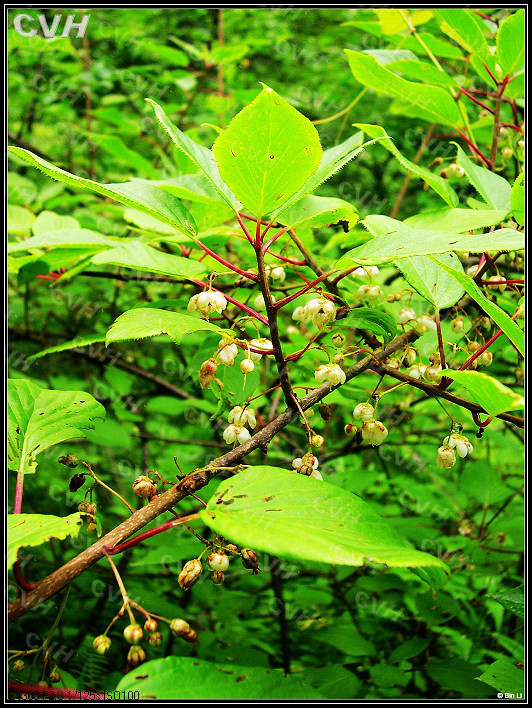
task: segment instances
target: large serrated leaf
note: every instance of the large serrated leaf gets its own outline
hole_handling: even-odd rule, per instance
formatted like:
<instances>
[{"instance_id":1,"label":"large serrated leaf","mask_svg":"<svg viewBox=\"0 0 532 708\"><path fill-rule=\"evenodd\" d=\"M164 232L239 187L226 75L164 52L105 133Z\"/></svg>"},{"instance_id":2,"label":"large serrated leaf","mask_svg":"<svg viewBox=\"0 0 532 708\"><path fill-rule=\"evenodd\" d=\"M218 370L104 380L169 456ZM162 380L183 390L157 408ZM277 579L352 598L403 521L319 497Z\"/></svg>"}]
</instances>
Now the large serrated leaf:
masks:
<instances>
[{"instance_id":1,"label":"large serrated leaf","mask_svg":"<svg viewBox=\"0 0 532 708\"><path fill-rule=\"evenodd\" d=\"M450 307L457 303L464 294L464 288L450 275L437 265L441 261L445 262L457 270L463 271L462 265L458 257L453 253L441 254L437 259L426 256L417 256L398 260L396 264L410 285L425 299L439 309Z\"/></svg>"},{"instance_id":2,"label":"large serrated leaf","mask_svg":"<svg viewBox=\"0 0 532 708\"><path fill-rule=\"evenodd\" d=\"M518 587L495 594L490 596L504 607L523 619L525 616L525 608L524 585L517 586Z\"/></svg>"},{"instance_id":3,"label":"large serrated leaf","mask_svg":"<svg viewBox=\"0 0 532 708\"><path fill-rule=\"evenodd\" d=\"M157 118L175 144L201 171L209 181L216 192L228 205L237 210L241 207L240 203L235 196L224 182L220 174L216 160L212 151L196 142L186 135L174 125L160 105L150 99L146 99L153 109Z\"/></svg>"},{"instance_id":4,"label":"large serrated leaf","mask_svg":"<svg viewBox=\"0 0 532 708\"><path fill-rule=\"evenodd\" d=\"M524 235L514 229L500 229L487 234L470 234L448 233L414 227L386 216L378 215L370 215L363 222L375 238L343 255L338 264L339 268L351 265L377 265L404 258L415 256L441 254L449 252L475 253L524 249Z\"/></svg>"},{"instance_id":5,"label":"large serrated leaf","mask_svg":"<svg viewBox=\"0 0 532 708\"><path fill-rule=\"evenodd\" d=\"M522 9L514 13L509 14L500 25L497 35L497 60L504 74L511 76L524 70L525 54L525 28L526 22L525 11Z\"/></svg>"},{"instance_id":6,"label":"large serrated leaf","mask_svg":"<svg viewBox=\"0 0 532 708\"><path fill-rule=\"evenodd\" d=\"M443 208L420 213L412 216L404 220L404 223L417 228L438 231L450 231L460 233L476 230L501 223L507 215L507 210L479 209L457 208Z\"/></svg>"},{"instance_id":7,"label":"large serrated leaf","mask_svg":"<svg viewBox=\"0 0 532 708\"><path fill-rule=\"evenodd\" d=\"M173 227L177 230L188 235L194 235L197 230L192 216L178 198L162 190L145 183L137 182L130 182L111 184L101 184L92 180L79 177L64 170L25 149L16 147L9 147L9 152L28 162L51 178L77 188L93 191L133 208L137 209Z\"/></svg>"},{"instance_id":8,"label":"large serrated leaf","mask_svg":"<svg viewBox=\"0 0 532 708\"><path fill-rule=\"evenodd\" d=\"M50 354L63 352L68 350L90 346L93 344L101 343L105 342L105 334L101 334L83 335L72 340L65 342L47 348L29 357L29 360L33 360L41 358Z\"/></svg>"},{"instance_id":9,"label":"large serrated leaf","mask_svg":"<svg viewBox=\"0 0 532 708\"><path fill-rule=\"evenodd\" d=\"M36 457L45 450L58 443L74 438L85 437L85 431L94 427L94 420L105 418L105 408L88 393L77 391L63 391L44 389L32 382L24 379L10 379L8 383L8 468L23 473L34 473L37 466Z\"/></svg>"},{"instance_id":10,"label":"large serrated leaf","mask_svg":"<svg viewBox=\"0 0 532 708\"><path fill-rule=\"evenodd\" d=\"M127 311L118 317L108 330L106 338L106 343L150 337L165 334L177 342L185 335L198 331L224 332L224 330L215 324L196 317L154 308L137 308Z\"/></svg>"},{"instance_id":11,"label":"large serrated leaf","mask_svg":"<svg viewBox=\"0 0 532 708\"><path fill-rule=\"evenodd\" d=\"M410 173L415 175L423 180L452 207L456 207L459 201L456 193L450 185L448 181L430 171L430 170L412 162L403 156L397 148L391 138L381 126L367 124L357 123L357 127L372 138L380 138L383 146L394 155L403 169Z\"/></svg>"},{"instance_id":12,"label":"large serrated leaf","mask_svg":"<svg viewBox=\"0 0 532 708\"><path fill-rule=\"evenodd\" d=\"M64 539L68 536L75 537L79 534L82 522L82 515L78 512L65 517L60 517L51 515L31 514L8 514L8 545L7 568L11 568L17 559L19 548L39 546L52 538Z\"/></svg>"},{"instance_id":13,"label":"large serrated leaf","mask_svg":"<svg viewBox=\"0 0 532 708\"><path fill-rule=\"evenodd\" d=\"M457 146L457 162L464 170L467 178L471 184L483 198L488 205L493 209L505 210L507 214L511 209L511 186L506 179L488 169L475 164L474 162L470 160L460 146Z\"/></svg>"},{"instance_id":14,"label":"large serrated leaf","mask_svg":"<svg viewBox=\"0 0 532 708\"><path fill-rule=\"evenodd\" d=\"M64 229L41 232L25 240L14 243L8 244L8 253L16 253L34 249L47 248L73 248L77 247L84 249L94 246L105 248L113 247L123 243L123 240L110 238L99 233L88 229Z\"/></svg>"},{"instance_id":15,"label":"large serrated leaf","mask_svg":"<svg viewBox=\"0 0 532 708\"><path fill-rule=\"evenodd\" d=\"M462 119L455 101L449 92L437 86L428 86L418 83L405 80L380 64L375 57L365 53L345 49L350 67L356 79L363 85L400 100L404 109L427 121L454 127L462 124Z\"/></svg>"},{"instance_id":16,"label":"large serrated leaf","mask_svg":"<svg viewBox=\"0 0 532 708\"><path fill-rule=\"evenodd\" d=\"M282 670L278 670L247 665L243 666L215 663L192 657L169 656L165 658L150 661L131 671L120 680L116 690L127 695L139 693L141 699L152 700L161 700L210 699L216 702L224 699L229 700L261 699L267 696L269 700L319 699L324 697L318 691L307 684L298 676L285 676Z\"/></svg>"},{"instance_id":17,"label":"large serrated leaf","mask_svg":"<svg viewBox=\"0 0 532 708\"><path fill-rule=\"evenodd\" d=\"M92 263L99 265L106 264L116 265L142 271L170 276L177 278L193 279L206 272L207 266L203 263L190 259L162 252L138 241L133 241L126 244L96 254L92 259Z\"/></svg>"},{"instance_id":18,"label":"large serrated leaf","mask_svg":"<svg viewBox=\"0 0 532 708\"><path fill-rule=\"evenodd\" d=\"M243 546L247 546L283 557L342 565L359 566L367 562L383 563L393 567L413 567L434 566L446 569L445 564L435 557L407 546L378 514L360 498L337 486L279 468L263 466L249 468L222 483L201 514L203 521L217 533Z\"/></svg>"},{"instance_id":19,"label":"large serrated leaf","mask_svg":"<svg viewBox=\"0 0 532 708\"><path fill-rule=\"evenodd\" d=\"M323 154L318 134L312 123L270 88L265 86L261 93L247 106L234 117L225 131L219 135L213 147L221 176L247 210L256 216L265 216L287 202L317 169Z\"/></svg>"}]
</instances>

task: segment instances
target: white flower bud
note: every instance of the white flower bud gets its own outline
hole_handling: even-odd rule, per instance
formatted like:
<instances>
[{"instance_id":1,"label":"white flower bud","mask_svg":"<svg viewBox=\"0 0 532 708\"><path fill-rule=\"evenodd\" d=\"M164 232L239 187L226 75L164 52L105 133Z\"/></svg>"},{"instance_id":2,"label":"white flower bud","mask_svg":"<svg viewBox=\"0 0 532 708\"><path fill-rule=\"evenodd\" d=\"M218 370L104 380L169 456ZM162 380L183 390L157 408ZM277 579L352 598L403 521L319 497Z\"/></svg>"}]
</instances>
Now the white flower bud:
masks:
<instances>
[{"instance_id":1,"label":"white flower bud","mask_svg":"<svg viewBox=\"0 0 532 708\"><path fill-rule=\"evenodd\" d=\"M216 355L216 361L223 364L227 366L231 366L233 365L238 354L238 348L236 344L232 343L225 339L222 339L218 346L218 351Z\"/></svg>"},{"instance_id":2,"label":"white flower bud","mask_svg":"<svg viewBox=\"0 0 532 708\"><path fill-rule=\"evenodd\" d=\"M327 365L321 365L315 372L315 378L318 383L321 383L327 381L333 385L336 385L340 383L345 383L346 377L345 373L338 364L331 364Z\"/></svg>"},{"instance_id":3,"label":"white flower bud","mask_svg":"<svg viewBox=\"0 0 532 708\"><path fill-rule=\"evenodd\" d=\"M364 267L358 267L353 271L353 275L359 278L364 280L370 278L375 277L379 274L379 270L377 266L366 266Z\"/></svg>"},{"instance_id":4,"label":"white flower bud","mask_svg":"<svg viewBox=\"0 0 532 708\"><path fill-rule=\"evenodd\" d=\"M209 317L213 312L220 313L227 307L227 302L223 294L217 291L204 291L198 295L196 302L197 309L203 317Z\"/></svg>"},{"instance_id":5,"label":"white flower bud","mask_svg":"<svg viewBox=\"0 0 532 708\"><path fill-rule=\"evenodd\" d=\"M249 342L250 348L257 350L262 350L264 353L272 350L273 346L270 340L263 338L258 339L253 339ZM256 362L260 360L263 354L258 352L250 351L248 357L251 361ZM265 354L268 356L273 356L273 354Z\"/></svg>"},{"instance_id":6,"label":"white flower bud","mask_svg":"<svg viewBox=\"0 0 532 708\"><path fill-rule=\"evenodd\" d=\"M311 472L310 476L320 481L323 481L323 479L322 475L320 471L316 469L315 469Z\"/></svg>"},{"instance_id":7,"label":"white flower bud","mask_svg":"<svg viewBox=\"0 0 532 708\"><path fill-rule=\"evenodd\" d=\"M423 334L429 331L435 332L437 330L437 326L435 320L429 315L425 314L420 316L416 320L415 329L418 334Z\"/></svg>"},{"instance_id":8,"label":"white flower bud","mask_svg":"<svg viewBox=\"0 0 532 708\"><path fill-rule=\"evenodd\" d=\"M310 320L310 314L304 306L298 306L294 311L292 315L292 319L296 321L305 323Z\"/></svg>"},{"instance_id":9,"label":"white flower bud","mask_svg":"<svg viewBox=\"0 0 532 708\"><path fill-rule=\"evenodd\" d=\"M371 286L367 284L364 284L359 287L357 291L357 296L361 299L366 299Z\"/></svg>"},{"instance_id":10,"label":"white flower bud","mask_svg":"<svg viewBox=\"0 0 532 708\"><path fill-rule=\"evenodd\" d=\"M365 421L364 422L361 431L363 440L368 443L374 446L380 446L388 435L388 431L382 422L374 419L370 419Z\"/></svg>"},{"instance_id":11,"label":"white flower bud","mask_svg":"<svg viewBox=\"0 0 532 708\"><path fill-rule=\"evenodd\" d=\"M258 311L264 311L266 310L266 306L265 302L264 297L262 294L258 294L254 300L253 307Z\"/></svg>"},{"instance_id":12,"label":"white flower bud","mask_svg":"<svg viewBox=\"0 0 532 708\"><path fill-rule=\"evenodd\" d=\"M228 419L229 423L232 423L243 426L247 425L253 430L256 426L256 418L254 410L251 408L244 408L241 406L236 406L229 412Z\"/></svg>"},{"instance_id":13,"label":"white flower bud","mask_svg":"<svg viewBox=\"0 0 532 708\"><path fill-rule=\"evenodd\" d=\"M223 434L223 438L226 443L231 444L237 441L239 443L243 443L250 439L251 435L249 431L244 427L240 425L231 424L224 430Z\"/></svg>"},{"instance_id":14,"label":"white flower bud","mask_svg":"<svg viewBox=\"0 0 532 708\"><path fill-rule=\"evenodd\" d=\"M399 312L397 316L397 322L400 324L405 324L411 321L416 319L416 315L415 311L411 308L402 308Z\"/></svg>"},{"instance_id":15,"label":"white flower bud","mask_svg":"<svg viewBox=\"0 0 532 708\"><path fill-rule=\"evenodd\" d=\"M441 365L437 364L433 364L433 365L426 367L424 374L424 378L428 381L437 383L441 380L442 374L442 369Z\"/></svg>"},{"instance_id":16,"label":"white flower bud","mask_svg":"<svg viewBox=\"0 0 532 708\"><path fill-rule=\"evenodd\" d=\"M417 380L421 379L424 375L427 367L426 365L419 364L412 367L411 368L408 372L409 376Z\"/></svg>"},{"instance_id":17,"label":"white flower bud","mask_svg":"<svg viewBox=\"0 0 532 708\"><path fill-rule=\"evenodd\" d=\"M456 457L454 451L451 447L445 445L440 447L437 452L436 461L437 466L442 469L447 469L453 467L456 462Z\"/></svg>"},{"instance_id":18,"label":"white flower bud","mask_svg":"<svg viewBox=\"0 0 532 708\"><path fill-rule=\"evenodd\" d=\"M382 295L382 291L380 287L381 286L375 285L370 287L369 288L366 295L366 296L368 300L373 301L377 299Z\"/></svg>"},{"instance_id":19,"label":"white flower bud","mask_svg":"<svg viewBox=\"0 0 532 708\"><path fill-rule=\"evenodd\" d=\"M285 281L286 274L284 269L282 266L278 266L271 269L270 276L273 280L277 280L281 282Z\"/></svg>"},{"instance_id":20,"label":"white flower bud","mask_svg":"<svg viewBox=\"0 0 532 708\"><path fill-rule=\"evenodd\" d=\"M443 443L451 448L455 448L458 454L461 458L465 458L469 454L473 453L473 446L466 436L459 434L454 433L444 439Z\"/></svg>"},{"instance_id":21,"label":"white flower bud","mask_svg":"<svg viewBox=\"0 0 532 708\"><path fill-rule=\"evenodd\" d=\"M451 321L451 327L454 333L462 333L464 332L465 324L463 317L457 317Z\"/></svg>"},{"instance_id":22,"label":"white flower bud","mask_svg":"<svg viewBox=\"0 0 532 708\"><path fill-rule=\"evenodd\" d=\"M487 351L484 351L479 357L478 359L479 363L486 366L490 366L491 365L493 360L493 356L491 352Z\"/></svg>"},{"instance_id":23,"label":"white flower bud","mask_svg":"<svg viewBox=\"0 0 532 708\"><path fill-rule=\"evenodd\" d=\"M407 347L405 348L404 359L405 363L409 366L413 364L417 357L417 353L415 349L412 347Z\"/></svg>"},{"instance_id":24,"label":"white flower bud","mask_svg":"<svg viewBox=\"0 0 532 708\"><path fill-rule=\"evenodd\" d=\"M364 421L372 419L375 411L373 406L368 403L360 403L355 406L353 412L353 416L354 420L359 420Z\"/></svg>"},{"instance_id":25,"label":"white flower bud","mask_svg":"<svg viewBox=\"0 0 532 708\"><path fill-rule=\"evenodd\" d=\"M255 366L254 362L253 360L249 358L244 358L240 364L240 369L243 374L246 375L250 373L254 370Z\"/></svg>"},{"instance_id":26,"label":"white flower bud","mask_svg":"<svg viewBox=\"0 0 532 708\"><path fill-rule=\"evenodd\" d=\"M307 305L307 312L312 312L311 316L313 323L321 329L331 321L335 319L336 309L333 303L328 300L323 298L324 299L315 299L310 301ZM315 307L309 308L310 303L320 302L319 307L316 309Z\"/></svg>"},{"instance_id":27,"label":"white flower bud","mask_svg":"<svg viewBox=\"0 0 532 708\"><path fill-rule=\"evenodd\" d=\"M187 310L190 314L191 313L197 310L197 302L199 295L198 293L190 298L189 302L187 306Z\"/></svg>"}]
</instances>

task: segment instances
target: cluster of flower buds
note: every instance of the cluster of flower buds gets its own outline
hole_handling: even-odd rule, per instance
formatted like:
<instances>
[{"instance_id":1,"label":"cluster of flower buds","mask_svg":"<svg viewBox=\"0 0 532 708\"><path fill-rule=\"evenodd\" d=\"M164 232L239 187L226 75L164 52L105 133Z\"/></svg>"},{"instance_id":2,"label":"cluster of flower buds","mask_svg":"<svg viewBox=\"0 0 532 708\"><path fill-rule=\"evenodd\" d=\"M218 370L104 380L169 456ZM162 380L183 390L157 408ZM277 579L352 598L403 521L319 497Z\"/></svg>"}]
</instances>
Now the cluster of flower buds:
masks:
<instances>
[{"instance_id":1,"label":"cluster of flower buds","mask_svg":"<svg viewBox=\"0 0 532 708\"><path fill-rule=\"evenodd\" d=\"M312 453L307 453L301 458L295 458L292 462L292 466L298 473L306 476L310 476L318 480L324 480L318 469L319 461Z\"/></svg>"},{"instance_id":2,"label":"cluster of flower buds","mask_svg":"<svg viewBox=\"0 0 532 708\"><path fill-rule=\"evenodd\" d=\"M388 430L381 421L375 419L375 411L374 406L367 402L363 402L356 405L353 411L353 417L355 421L362 424L360 431L361 436L363 441L373 446L379 446L386 438L388 434ZM355 425L348 424L345 429L347 435L355 435L358 430Z\"/></svg>"},{"instance_id":3,"label":"cluster of flower buds","mask_svg":"<svg viewBox=\"0 0 532 708\"><path fill-rule=\"evenodd\" d=\"M221 314L227 306L227 301L225 297L221 292L209 290L197 294L191 297L188 304L187 309L189 313L198 311L203 318L208 318L214 313Z\"/></svg>"},{"instance_id":4,"label":"cluster of flower buds","mask_svg":"<svg viewBox=\"0 0 532 708\"><path fill-rule=\"evenodd\" d=\"M157 494L157 488L155 484L146 474L137 478L133 483L132 487L134 494L138 497L142 499L150 499Z\"/></svg>"},{"instance_id":5,"label":"cluster of flower buds","mask_svg":"<svg viewBox=\"0 0 532 708\"><path fill-rule=\"evenodd\" d=\"M267 265L265 268L266 275L273 280L276 280L282 283L286 279L286 274L283 266L275 266Z\"/></svg>"},{"instance_id":6,"label":"cluster of flower buds","mask_svg":"<svg viewBox=\"0 0 532 708\"><path fill-rule=\"evenodd\" d=\"M366 283L360 286L357 291L357 296L363 300L374 301L380 298L382 294L382 290L379 285L371 285Z\"/></svg>"},{"instance_id":7,"label":"cluster of flower buds","mask_svg":"<svg viewBox=\"0 0 532 708\"><path fill-rule=\"evenodd\" d=\"M360 279L365 280L377 277L379 273L379 268L376 266L361 266L356 268L353 272L353 276L354 276Z\"/></svg>"},{"instance_id":8,"label":"cluster of flower buds","mask_svg":"<svg viewBox=\"0 0 532 708\"><path fill-rule=\"evenodd\" d=\"M443 440L443 445L437 449L436 463L439 468L446 469L453 467L456 462L456 453L458 453L459 457L464 458L473 452L473 446L466 436L458 433L452 433Z\"/></svg>"},{"instance_id":9,"label":"cluster of flower buds","mask_svg":"<svg viewBox=\"0 0 532 708\"><path fill-rule=\"evenodd\" d=\"M152 646L157 646L161 643L162 639L162 634L158 631L158 622L154 618L150 617L144 622L144 629L148 635L147 639L148 643Z\"/></svg>"},{"instance_id":10,"label":"cluster of flower buds","mask_svg":"<svg viewBox=\"0 0 532 708\"><path fill-rule=\"evenodd\" d=\"M202 562L198 559L194 559L186 562L178 576L178 581L181 588L186 591L192 587L197 582L203 571Z\"/></svg>"},{"instance_id":11,"label":"cluster of flower buds","mask_svg":"<svg viewBox=\"0 0 532 708\"><path fill-rule=\"evenodd\" d=\"M249 340L249 348L247 351L246 356L242 361L240 365L240 369L243 374L246 375L252 372L255 367L255 363L259 361L264 355L269 356L274 356L271 353L273 346L270 340L263 338L256 339Z\"/></svg>"},{"instance_id":12,"label":"cluster of flower buds","mask_svg":"<svg viewBox=\"0 0 532 708\"><path fill-rule=\"evenodd\" d=\"M249 426L249 428L254 429L257 423L254 409L248 407L236 406L229 412L228 419L230 425L224 430L223 437L226 443L231 444L235 442L243 443L250 439L251 435L245 426Z\"/></svg>"},{"instance_id":13,"label":"cluster of flower buds","mask_svg":"<svg viewBox=\"0 0 532 708\"><path fill-rule=\"evenodd\" d=\"M292 317L294 320L306 323L312 321L320 330L336 318L336 307L331 301L323 297L310 299L304 306L297 307L294 311Z\"/></svg>"},{"instance_id":14,"label":"cluster of flower buds","mask_svg":"<svg viewBox=\"0 0 532 708\"><path fill-rule=\"evenodd\" d=\"M214 583L218 585L223 583L225 578L225 573L229 567L229 556L222 551L213 551L207 556L206 561L208 567L213 573L211 577Z\"/></svg>"},{"instance_id":15,"label":"cluster of flower buds","mask_svg":"<svg viewBox=\"0 0 532 708\"><path fill-rule=\"evenodd\" d=\"M346 375L342 368L337 364L329 364L327 365L322 365L317 368L315 372L315 378L318 383L328 382L333 385L343 384L346 380Z\"/></svg>"},{"instance_id":16,"label":"cluster of flower buds","mask_svg":"<svg viewBox=\"0 0 532 708\"><path fill-rule=\"evenodd\" d=\"M414 328L417 333L421 335L430 332L437 332L437 326L434 318L427 314L423 314L416 318Z\"/></svg>"}]
</instances>

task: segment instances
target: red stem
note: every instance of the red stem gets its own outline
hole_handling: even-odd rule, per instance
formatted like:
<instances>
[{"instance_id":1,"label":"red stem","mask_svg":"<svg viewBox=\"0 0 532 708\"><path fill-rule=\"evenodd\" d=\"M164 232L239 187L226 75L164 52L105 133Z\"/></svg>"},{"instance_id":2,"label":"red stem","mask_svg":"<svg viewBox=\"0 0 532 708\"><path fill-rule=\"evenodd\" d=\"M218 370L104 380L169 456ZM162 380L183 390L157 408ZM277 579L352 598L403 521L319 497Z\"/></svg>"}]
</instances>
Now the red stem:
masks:
<instances>
[{"instance_id":1,"label":"red stem","mask_svg":"<svg viewBox=\"0 0 532 708\"><path fill-rule=\"evenodd\" d=\"M479 155L479 156L491 170L492 166L490 161L469 139L464 133L457 128L455 129L468 145L472 151Z\"/></svg>"},{"instance_id":2,"label":"red stem","mask_svg":"<svg viewBox=\"0 0 532 708\"><path fill-rule=\"evenodd\" d=\"M247 239L252 244L252 240L251 236L246 228L243 223L240 214L237 212L236 214L238 222Z\"/></svg>"},{"instance_id":3,"label":"red stem","mask_svg":"<svg viewBox=\"0 0 532 708\"><path fill-rule=\"evenodd\" d=\"M482 62L483 65L485 69L490 77L494 82L497 87L499 86L499 82L493 74L489 68L486 64L487 63Z\"/></svg>"},{"instance_id":4,"label":"red stem","mask_svg":"<svg viewBox=\"0 0 532 708\"><path fill-rule=\"evenodd\" d=\"M31 591L36 585L27 581L22 573L22 569L20 564L20 560L17 559L13 566L13 572L15 580L21 589L27 591Z\"/></svg>"},{"instance_id":5,"label":"red stem","mask_svg":"<svg viewBox=\"0 0 532 708\"><path fill-rule=\"evenodd\" d=\"M8 681L8 690L18 693L32 693L44 696L50 698L64 698L70 700L105 700L105 694L91 691L72 689L68 689L53 687L47 687L27 684L15 681Z\"/></svg>"},{"instance_id":6,"label":"red stem","mask_svg":"<svg viewBox=\"0 0 532 708\"><path fill-rule=\"evenodd\" d=\"M16 514L20 514L22 509L23 492L24 482L24 474L23 470L19 470L17 474L16 486L15 493L13 513Z\"/></svg>"},{"instance_id":7,"label":"red stem","mask_svg":"<svg viewBox=\"0 0 532 708\"><path fill-rule=\"evenodd\" d=\"M511 284L524 284L525 281L522 279L514 279L506 280L502 279L497 281L485 280L481 280L477 282L480 284L487 285L491 285L496 286L494 285Z\"/></svg>"},{"instance_id":8,"label":"red stem","mask_svg":"<svg viewBox=\"0 0 532 708\"><path fill-rule=\"evenodd\" d=\"M478 105L492 114L494 113L494 110L473 96L466 90L464 88L460 87L460 91L471 100Z\"/></svg>"},{"instance_id":9,"label":"red stem","mask_svg":"<svg viewBox=\"0 0 532 708\"><path fill-rule=\"evenodd\" d=\"M111 548L107 548L106 551L108 555L114 555L122 552L151 537L184 523L187 523L192 517L196 518L197 514L190 514L190 515L177 519L173 519L161 525L143 532L132 538Z\"/></svg>"},{"instance_id":10,"label":"red stem","mask_svg":"<svg viewBox=\"0 0 532 708\"><path fill-rule=\"evenodd\" d=\"M487 350L496 339L503 334L503 330L499 329L485 344L481 347L460 367L459 366L459 370L464 370L468 368L472 362L478 358L483 352Z\"/></svg>"},{"instance_id":11,"label":"red stem","mask_svg":"<svg viewBox=\"0 0 532 708\"><path fill-rule=\"evenodd\" d=\"M303 288L295 293L280 300L273 304L277 311L301 295L305 293L316 285L329 277L330 273L325 273L309 283Z\"/></svg>"},{"instance_id":12,"label":"red stem","mask_svg":"<svg viewBox=\"0 0 532 708\"><path fill-rule=\"evenodd\" d=\"M305 260L301 260L293 259L271 251L269 251L270 255L280 260L291 264L295 266L304 266L308 264Z\"/></svg>"},{"instance_id":13,"label":"red stem","mask_svg":"<svg viewBox=\"0 0 532 708\"><path fill-rule=\"evenodd\" d=\"M263 253L267 253L272 244L282 235L288 231L292 227L288 226L285 226L273 235L263 247L262 249ZM267 230L265 229L263 237Z\"/></svg>"},{"instance_id":14,"label":"red stem","mask_svg":"<svg viewBox=\"0 0 532 708\"><path fill-rule=\"evenodd\" d=\"M222 258L211 249L209 248L199 240L195 240L196 244L217 261L226 267L242 276L247 278L257 283L258 277L257 275L244 270Z\"/></svg>"},{"instance_id":15,"label":"red stem","mask_svg":"<svg viewBox=\"0 0 532 708\"><path fill-rule=\"evenodd\" d=\"M250 307L226 294L222 293L227 301L243 310L243 311L259 320L263 324L268 325L268 320ZM208 284L202 281L193 279L195 280L191 281L203 287L209 287ZM222 292L215 289L215 288L211 288L216 292Z\"/></svg>"}]
</instances>

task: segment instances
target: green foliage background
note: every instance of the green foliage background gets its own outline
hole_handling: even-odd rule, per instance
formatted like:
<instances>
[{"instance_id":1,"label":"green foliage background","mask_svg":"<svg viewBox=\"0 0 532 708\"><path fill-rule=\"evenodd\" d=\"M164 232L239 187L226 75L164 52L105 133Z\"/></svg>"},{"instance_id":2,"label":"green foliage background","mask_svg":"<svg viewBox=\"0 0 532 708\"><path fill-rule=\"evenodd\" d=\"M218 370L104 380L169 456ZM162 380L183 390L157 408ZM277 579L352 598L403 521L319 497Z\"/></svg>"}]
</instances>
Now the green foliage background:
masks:
<instances>
[{"instance_id":1,"label":"green foliage background","mask_svg":"<svg viewBox=\"0 0 532 708\"><path fill-rule=\"evenodd\" d=\"M496 418L477 441L470 412L444 401L447 410L475 444L475 454L448 470L437 469L434 457L449 428L449 417L436 401L404 386L382 398L380 417L391 431L383 448L352 447L342 431L356 402L367 399L378 379L368 372L326 399L334 414L325 422L316 409L311 425L327 439L320 466L327 481L362 498L411 544L446 561L451 577L440 588L405 568L353 567L281 560L261 553L260 574L252 575L234 558L224 586L215 586L206 575L185 595L176 582L182 563L199 554L203 545L182 527L153 538L116 558L130 596L147 608L166 617L186 617L201 637L197 647L165 633L161 646L147 649L149 659L176 657L176 669L151 668L163 696L181 697L179 686L189 680L190 698L232 696L231 687L212 685L212 669L195 677L179 656L248 671L253 684L242 696L329 698L491 698L498 692L522 692L523 621L499 595L523 583L522 432ZM413 161L430 124L404 112L398 102L369 89L349 111L343 111L364 88L355 79L343 50L410 50L426 57L406 31L388 32L387 18L370 10L280 8L215 10L91 10L86 39L23 39L9 26L9 143L28 148L69 171L104 182L168 178L195 172L192 163L171 144L144 98L156 100L186 134L210 148L221 128L259 93L262 80L317 125L324 150L354 134L354 122L382 126L404 157ZM185 473L202 466L228 449L221 440L229 403L197 384L197 369L217 345L216 334L195 332L177 346L166 337L106 345L101 343L36 359L29 358L48 346L105 331L123 311L143 305L184 312L192 290L186 285L76 275L59 283L36 277L68 266L76 254L66 249L51 250L19 269L10 279L10 377L27 379L51 390L91 392L108 413L80 442L63 442L39 455L38 472L26 480L24 512L65 516L75 512L83 494L68 491L69 471L56 460L69 451L90 462L98 475L135 505L131 482L149 468L175 480L174 454ZM127 648L116 630L110 652L101 658L90 647L120 607L120 597L106 562L99 562L74 582L48 651L68 688L113 690L125 670ZM82 227L113 237L142 234L144 226L124 218L123 208L94 194L70 190L15 159L10 161L11 242L30 236L30 217L46 211L76 219ZM356 206L361 219L371 214L391 215L406 173L383 144L376 143L320 187L319 195L342 198ZM24 574L32 581L40 579L95 541L85 526L75 539L51 542L25 552ZM306 246L327 268L370 237L360 225L347 233L335 226L301 231ZM10 650L36 649L53 626L62 595L31 611L11 627ZM305 447L305 430L298 422L245 462L288 468ZM523 361L504 335L491 346L495 361L487 373L519 393ZM456 157L456 135L448 126L434 125L420 164L436 174ZM447 45L449 56L439 55L448 73L463 80L465 50L441 31L438 18L414 13L425 31ZM445 204L413 176L396 218L404 219ZM117 498L97 489L98 519L105 534L125 517ZM477 105L468 102L469 120L479 145L489 145L493 124ZM248 377L246 388L231 404L266 389L276 377L269 365ZM31 683L48 678L40 653L34 665L29 654L23 674L9 677ZM300 362L296 383L312 386L314 367L324 362L317 356ZM381 271L385 295L406 284L390 264ZM197 210L199 229L220 226L223 210ZM511 10L489 10L494 22L483 20L484 33L490 38ZM499 163L498 172L513 185L521 162L515 158ZM466 179L451 182L462 204L477 194ZM236 367L224 369L226 390L242 390L242 378ZM510 315L518 300L507 292L495 295L497 304ZM436 349L435 335L427 335L416 344L425 359ZM521 116L523 107L520 75L508 87ZM276 685L288 661L294 675L290 688ZM262 397L256 404L267 421L276 399ZM198 510L198 502L190 497L179 505L179 513ZM500 144L518 150L513 132L505 131ZM79 270L131 273L112 266L89 266ZM219 483L214 481L198 495L208 502ZM307 340L295 333L286 335L295 350ZM420 314L428 307L416 293L411 304ZM515 263L504 271L507 277L521 277ZM459 341L444 323L444 339ZM13 497L16 475L9 473L9 493ZM228 239L214 232L214 243L224 245ZM488 532L480 539L477 531L488 522ZM72 228L67 219L53 228ZM198 522L197 533L211 533ZM228 253L243 254L239 244ZM385 308L395 317L399 306ZM504 120L514 121L507 106Z\"/></svg>"}]
</instances>

